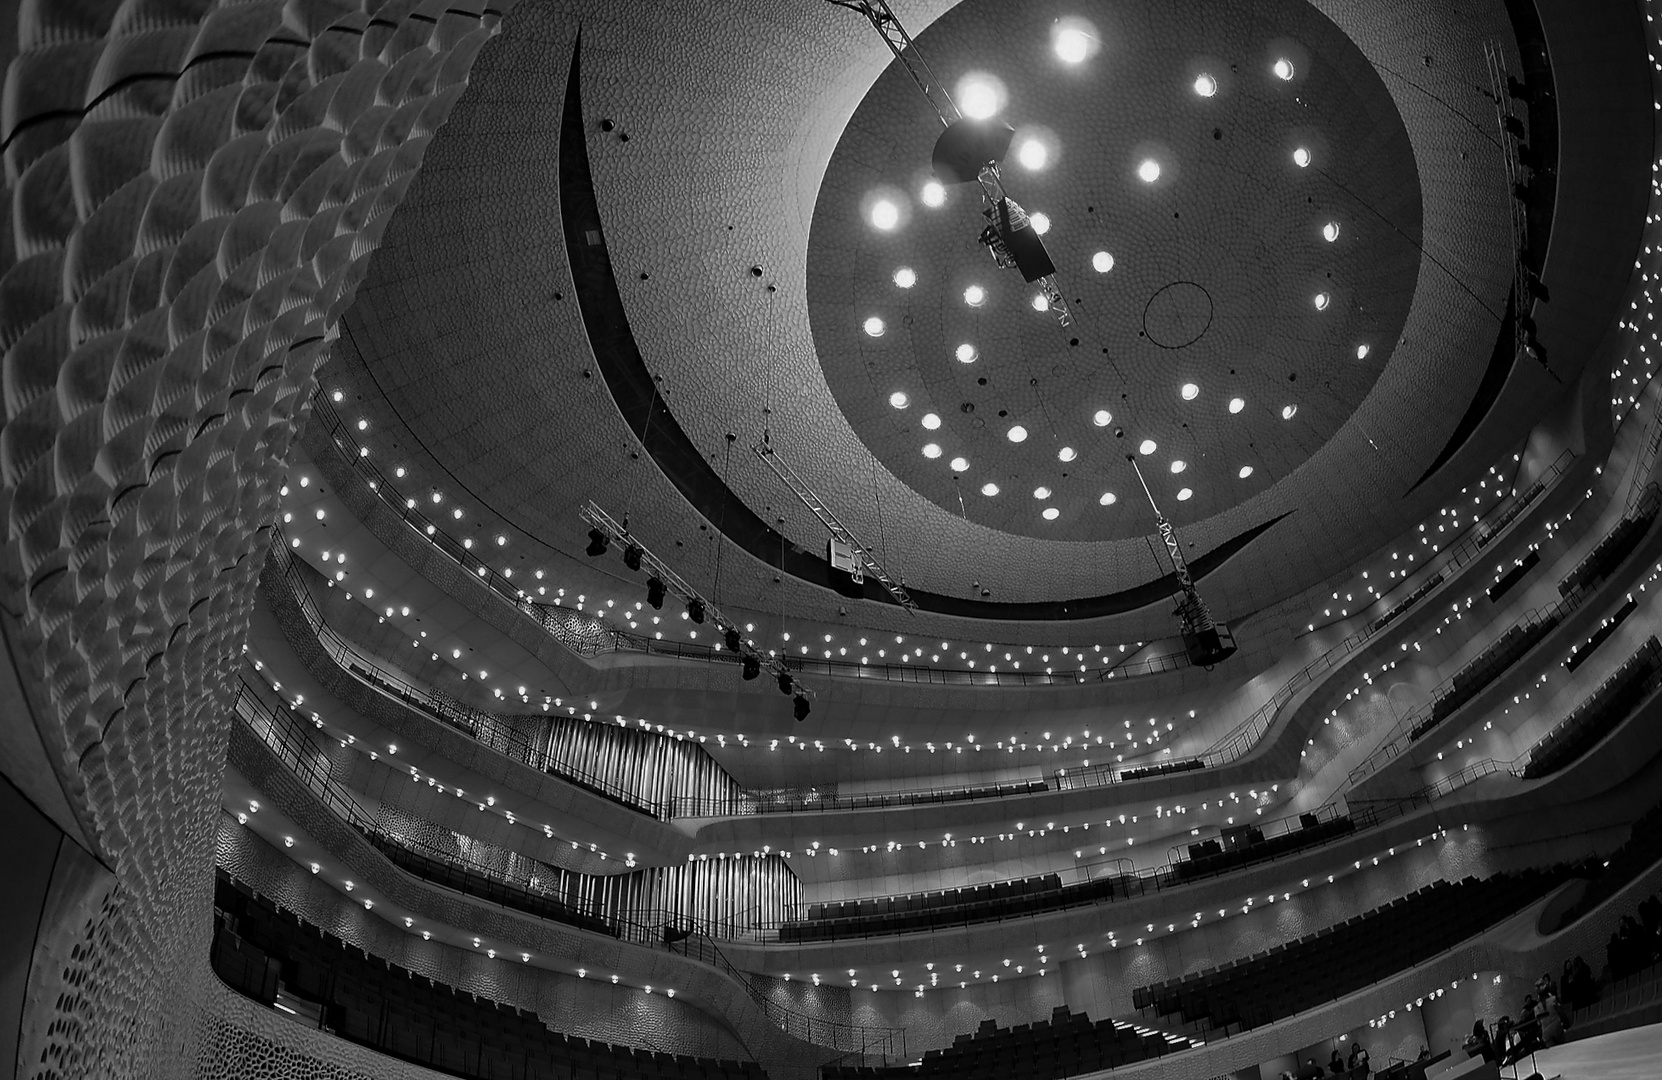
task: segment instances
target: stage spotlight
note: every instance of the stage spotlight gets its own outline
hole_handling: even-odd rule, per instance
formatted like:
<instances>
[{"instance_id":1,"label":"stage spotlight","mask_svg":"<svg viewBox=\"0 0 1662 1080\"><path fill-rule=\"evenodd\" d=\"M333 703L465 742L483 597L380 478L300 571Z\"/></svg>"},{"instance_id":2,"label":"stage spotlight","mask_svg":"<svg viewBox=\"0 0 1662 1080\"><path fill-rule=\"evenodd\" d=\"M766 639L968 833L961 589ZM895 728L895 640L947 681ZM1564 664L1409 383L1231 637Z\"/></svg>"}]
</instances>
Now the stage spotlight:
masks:
<instances>
[{"instance_id":1,"label":"stage spotlight","mask_svg":"<svg viewBox=\"0 0 1662 1080\"><path fill-rule=\"evenodd\" d=\"M665 599L666 591L664 582L654 575L647 581L647 597L649 605L653 608L661 610Z\"/></svg>"},{"instance_id":2,"label":"stage spotlight","mask_svg":"<svg viewBox=\"0 0 1662 1080\"><path fill-rule=\"evenodd\" d=\"M586 549L586 554L591 557L599 557L607 552L609 545L609 538L600 529L590 529L589 534L590 541Z\"/></svg>"},{"instance_id":3,"label":"stage spotlight","mask_svg":"<svg viewBox=\"0 0 1662 1080\"><path fill-rule=\"evenodd\" d=\"M698 624L702 624L705 620L705 610L703 602L696 598L688 601L686 609L687 614L691 621Z\"/></svg>"},{"instance_id":4,"label":"stage spotlight","mask_svg":"<svg viewBox=\"0 0 1662 1080\"><path fill-rule=\"evenodd\" d=\"M735 629L730 627L725 631L724 638L724 642L728 650L735 653L740 652L742 643L739 632Z\"/></svg>"},{"instance_id":5,"label":"stage spotlight","mask_svg":"<svg viewBox=\"0 0 1662 1080\"><path fill-rule=\"evenodd\" d=\"M742 678L747 681L756 679L760 672L760 662L758 657L752 654L747 654L742 661Z\"/></svg>"},{"instance_id":6,"label":"stage spotlight","mask_svg":"<svg viewBox=\"0 0 1662 1080\"><path fill-rule=\"evenodd\" d=\"M637 571L641 568L643 551L640 547L631 543L625 550L623 558L626 566L631 570Z\"/></svg>"},{"instance_id":7,"label":"stage spotlight","mask_svg":"<svg viewBox=\"0 0 1662 1080\"><path fill-rule=\"evenodd\" d=\"M810 711L810 705L809 700L804 696L798 695L794 697L793 710L793 714L796 721L800 722L806 719Z\"/></svg>"},{"instance_id":8,"label":"stage spotlight","mask_svg":"<svg viewBox=\"0 0 1662 1080\"><path fill-rule=\"evenodd\" d=\"M778 685L781 693L789 695L792 691L793 682L792 677L789 673L781 671L778 675Z\"/></svg>"}]
</instances>

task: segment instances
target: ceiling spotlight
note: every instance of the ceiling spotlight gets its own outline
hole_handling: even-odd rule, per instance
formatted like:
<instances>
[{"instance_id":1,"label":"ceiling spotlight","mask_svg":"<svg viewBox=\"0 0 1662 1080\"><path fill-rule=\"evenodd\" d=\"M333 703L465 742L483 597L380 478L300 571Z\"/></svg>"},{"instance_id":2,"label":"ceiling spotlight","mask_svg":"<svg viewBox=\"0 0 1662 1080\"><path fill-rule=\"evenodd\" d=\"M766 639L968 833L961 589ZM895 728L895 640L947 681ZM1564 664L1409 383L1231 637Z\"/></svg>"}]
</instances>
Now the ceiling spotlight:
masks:
<instances>
[{"instance_id":1,"label":"ceiling spotlight","mask_svg":"<svg viewBox=\"0 0 1662 1080\"><path fill-rule=\"evenodd\" d=\"M963 457L959 456L952 459L949 464L951 469L957 473L962 473L967 472L970 463Z\"/></svg>"},{"instance_id":2,"label":"ceiling spotlight","mask_svg":"<svg viewBox=\"0 0 1662 1080\"><path fill-rule=\"evenodd\" d=\"M1041 486L1036 488L1033 493L1034 498L1041 501L1049 498L1052 493L1049 487Z\"/></svg>"},{"instance_id":3,"label":"ceiling spotlight","mask_svg":"<svg viewBox=\"0 0 1662 1080\"><path fill-rule=\"evenodd\" d=\"M1146 183L1152 183L1159 179L1161 172L1161 165L1153 159L1144 159L1137 168L1137 176Z\"/></svg>"},{"instance_id":4,"label":"ceiling spotlight","mask_svg":"<svg viewBox=\"0 0 1662 1080\"><path fill-rule=\"evenodd\" d=\"M1200 391L1198 385L1193 383L1185 383L1181 388L1180 392L1183 399L1187 401L1192 401L1197 397Z\"/></svg>"},{"instance_id":5,"label":"ceiling spotlight","mask_svg":"<svg viewBox=\"0 0 1662 1080\"><path fill-rule=\"evenodd\" d=\"M1281 415L1284 420L1289 420L1295 415L1299 407L1295 404L1286 404L1281 411Z\"/></svg>"},{"instance_id":6,"label":"ceiling spotlight","mask_svg":"<svg viewBox=\"0 0 1662 1080\"><path fill-rule=\"evenodd\" d=\"M1287 58L1278 58L1271 67L1275 76L1284 81L1290 81L1295 73L1293 64Z\"/></svg>"},{"instance_id":7,"label":"ceiling spotlight","mask_svg":"<svg viewBox=\"0 0 1662 1080\"><path fill-rule=\"evenodd\" d=\"M1048 152L1044 144L1036 139L1028 139L1021 144L1017 151L1017 160L1025 168L1032 171L1041 170L1047 162Z\"/></svg>"},{"instance_id":8,"label":"ceiling spotlight","mask_svg":"<svg viewBox=\"0 0 1662 1080\"><path fill-rule=\"evenodd\" d=\"M1035 311L1042 312L1047 311L1050 306L1050 299L1043 293L1039 293L1032 296L1031 305Z\"/></svg>"},{"instance_id":9,"label":"ceiling spotlight","mask_svg":"<svg viewBox=\"0 0 1662 1080\"><path fill-rule=\"evenodd\" d=\"M1316 294L1313 300L1315 308L1319 311L1326 310L1330 303L1331 299L1330 294L1324 292Z\"/></svg>"},{"instance_id":10,"label":"ceiling spotlight","mask_svg":"<svg viewBox=\"0 0 1662 1080\"><path fill-rule=\"evenodd\" d=\"M963 343L956 347L955 354L956 358L959 362L967 364L972 363L978 358L978 352L975 346L969 343Z\"/></svg>"},{"instance_id":11,"label":"ceiling spotlight","mask_svg":"<svg viewBox=\"0 0 1662 1080\"><path fill-rule=\"evenodd\" d=\"M1192 489L1185 487L1180 490L1177 495L1177 499L1180 501L1188 501L1193 495Z\"/></svg>"},{"instance_id":12,"label":"ceiling spotlight","mask_svg":"<svg viewBox=\"0 0 1662 1080\"><path fill-rule=\"evenodd\" d=\"M626 547L623 557L625 564L630 570L638 571L641 567L643 551L638 545L631 543Z\"/></svg>"},{"instance_id":13,"label":"ceiling spotlight","mask_svg":"<svg viewBox=\"0 0 1662 1080\"><path fill-rule=\"evenodd\" d=\"M1311 153L1307 148L1299 147L1293 153L1294 164L1301 168L1305 168L1309 166L1312 160Z\"/></svg>"},{"instance_id":14,"label":"ceiling spotlight","mask_svg":"<svg viewBox=\"0 0 1662 1080\"><path fill-rule=\"evenodd\" d=\"M1037 234L1042 235L1048 233L1050 226L1050 220L1047 215L1042 212L1035 212L1029 215L1029 222L1031 226Z\"/></svg>"},{"instance_id":15,"label":"ceiling spotlight","mask_svg":"<svg viewBox=\"0 0 1662 1080\"><path fill-rule=\"evenodd\" d=\"M698 624L702 624L705 620L705 608L703 602L696 597L688 601L686 609L688 616L693 623Z\"/></svg>"},{"instance_id":16,"label":"ceiling spotlight","mask_svg":"<svg viewBox=\"0 0 1662 1080\"><path fill-rule=\"evenodd\" d=\"M903 266L897 269L893 275L894 284L903 289L911 289L916 283L917 277L915 272L912 268Z\"/></svg>"},{"instance_id":17,"label":"ceiling spotlight","mask_svg":"<svg viewBox=\"0 0 1662 1080\"><path fill-rule=\"evenodd\" d=\"M1170 470L1174 475L1182 473L1186 468L1186 462L1180 459L1172 461L1170 466Z\"/></svg>"},{"instance_id":18,"label":"ceiling spotlight","mask_svg":"<svg viewBox=\"0 0 1662 1080\"><path fill-rule=\"evenodd\" d=\"M1370 346L1366 344L1362 344L1357 347L1356 354L1357 360L1365 360L1370 351Z\"/></svg>"},{"instance_id":19,"label":"ceiling spotlight","mask_svg":"<svg viewBox=\"0 0 1662 1080\"><path fill-rule=\"evenodd\" d=\"M971 285L964 290L963 296L964 302L970 306L979 306L984 303L986 296L984 288L978 285Z\"/></svg>"},{"instance_id":20,"label":"ceiling spotlight","mask_svg":"<svg viewBox=\"0 0 1662 1080\"><path fill-rule=\"evenodd\" d=\"M791 694L793 683L792 677L788 672L782 671L778 673L777 682L780 692L787 695Z\"/></svg>"},{"instance_id":21,"label":"ceiling spotlight","mask_svg":"<svg viewBox=\"0 0 1662 1080\"><path fill-rule=\"evenodd\" d=\"M956 85L956 102L962 114L972 119L988 119L1001 109L1005 95L1002 84L988 75L968 75Z\"/></svg>"},{"instance_id":22,"label":"ceiling spotlight","mask_svg":"<svg viewBox=\"0 0 1662 1080\"><path fill-rule=\"evenodd\" d=\"M1058 30L1053 39L1053 48L1059 59L1066 63L1075 64L1082 62L1088 57L1091 45L1090 36L1082 29L1076 26L1067 26Z\"/></svg>"},{"instance_id":23,"label":"ceiling spotlight","mask_svg":"<svg viewBox=\"0 0 1662 1080\"><path fill-rule=\"evenodd\" d=\"M921 193L921 199L926 206L932 207L939 207L944 203L945 195L945 188L939 181L931 180L924 184Z\"/></svg>"},{"instance_id":24,"label":"ceiling spotlight","mask_svg":"<svg viewBox=\"0 0 1662 1080\"><path fill-rule=\"evenodd\" d=\"M1117 502L1117 496L1112 492L1104 492L1099 499L1099 504L1103 506L1110 506Z\"/></svg>"},{"instance_id":25,"label":"ceiling spotlight","mask_svg":"<svg viewBox=\"0 0 1662 1080\"><path fill-rule=\"evenodd\" d=\"M1325 240L1330 243L1336 241L1340 233L1340 225L1336 222L1329 222L1324 225L1322 232Z\"/></svg>"},{"instance_id":26,"label":"ceiling spotlight","mask_svg":"<svg viewBox=\"0 0 1662 1080\"><path fill-rule=\"evenodd\" d=\"M747 681L756 679L760 671L760 661L758 657L752 654L748 654L743 657L741 665L741 677Z\"/></svg>"},{"instance_id":27,"label":"ceiling spotlight","mask_svg":"<svg viewBox=\"0 0 1662 1080\"><path fill-rule=\"evenodd\" d=\"M1093 423L1099 427L1106 427L1112 420L1112 414L1106 409L1096 410L1093 416Z\"/></svg>"},{"instance_id":28,"label":"ceiling spotlight","mask_svg":"<svg viewBox=\"0 0 1662 1080\"><path fill-rule=\"evenodd\" d=\"M1048 521L1056 520L1059 516L1060 512L1058 508L1054 507L1048 507L1042 511L1042 517Z\"/></svg>"},{"instance_id":29,"label":"ceiling spotlight","mask_svg":"<svg viewBox=\"0 0 1662 1080\"><path fill-rule=\"evenodd\" d=\"M873 338L880 337L886 332L886 325L880 317L872 316L866 319L863 324L863 328L865 333Z\"/></svg>"},{"instance_id":30,"label":"ceiling spotlight","mask_svg":"<svg viewBox=\"0 0 1662 1080\"><path fill-rule=\"evenodd\" d=\"M985 496L990 497L998 496L1000 489L996 483L989 482L983 485L980 492Z\"/></svg>"},{"instance_id":31,"label":"ceiling spotlight","mask_svg":"<svg viewBox=\"0 0 1662 1080\"><path fill-rule=\"evenodd\" d=\"M1145 439L1139 445L1138 451L1140 455L1147 456L1152 455L1157 449L1157 445L1155 441L1151 439Z\"/></svg>"},{"instance_id":32,"label":"ceiling spotlight","mask_svg":"<svg viewBox=\"0 0 1662 1080\"><path fill-rule=\"evenodd\" d=\"M1243 399L1237 397L1231 399L1228 406L1228 411L1232 414L1238 414L1244 409L1245 403Z\"/></svg>"},{"instance_id":33,"label":"ceiling spotlight","mask_svg":"<svg viewBox=\"0 0 1662 1080\"><path fill-rule=\"evenodd\" d=\"M1239 479L1245 479L1251 476L1254 470L1252 465L1243 465L1238 472Z\"/></svg>"},{"instance_id":34,"label":"ceiling spotlight","mask_svg":"<svg viewBox=\"0 0 1662 1080\"><path fill-rule=\"evenodd\" d=\"M910 403L910 397L903 391L894 391L889 398L889 402L894 409L902 410L908 407Z\"/></svg>"},{"instance_id":35,"label":"ceiling spotlight","mask_svg":"<svg viewBox=\"0 0 1662 1080\"><path fill-rule=\"evenodd\" d=\"M794 697L793 704L793 715L796 721L800 722L805 720L811 711L809 700L804 696L799 694Z\"/></svg>"},{"instance_id":36,"label":"ceiling spotlight","mask_svg":"<svg viewBox=\"0 0 1662 1080\"><path fill-rule=\"evenodd\" d=\"M1193 84L1194 92L1201 97L1209 98L1215 95L1218 89L1216 80L1208 74L1203 73L1198 75Z\"/></svg>"},{"instance_id":37,"label":"ceiling spotlight","mask_svg":"<svg viewBox=\"0 0 1662 1080\"><path fill-rule=\"evenodd\" d=\"M665 583L655 575L647 581L647 597L648 603L653 609L661 610L665 599L666 592Z\"/></svg>"},{"instance_id":38,"label":"ceiling spotlight","mask_svg":"<svg viewBox=\"0 0 1662 1080\"><path fill-rule=\"evenodd\" d=\"M591 557L598 557L604 554L608 549L610 540L600 529L591 529L588 534L590 541L586 549L586 554Z\"/></svg>"},{"instance_id":39,"label":"ceiling spotlight","mask_svg":"<svg viewBox=\"0 0 1662 1080\"><path fill-rule=\"evenodd\" d=\"M729 626L724 632L724 643L727 649L732 652L737 653L741 651L742 643L740 635L737 629Z\"/></svg>"},{"instance_id":40,"label":"ceiling spotlight","mask_svg":"<svg viewBox=\"0 0 1662 1080\"><path fill-rule=\"evenodd\" d=\"M1104 251L1098 251L1092 257L1092 268L1099 273L1106 273L1113 269L1115 261L1111 253Z\"/></svg>"},{"instance_id":41,"label":"ceiling spotlight","mask_svg":"<svg viewBox=\"0 0 1662 1080\"><path fill-rule=\"evenodd\" d=\"M927 413L922 416L921 421L922 425L928 430L936 430L940 428L942 423L941 419L937 414L931 413Z\"/></svg>"},{"instance_id":42,"label":"ceiling spotlight","mask_svg":"<svg viewBox=\"0 0 1662 1080\"><path fill-rule=\"evenodd\" d=\"M882 231L891 231L899 224L899 209L894 202L888 199L879 199L872 206L870 210L870 220L873 226Z\"/></svg>"},{"instance_id":43,"label":"ceiling spotlight","mask_svg":"<svg viewBox=\"0 0 1662 1080\"><path fill-rule=\"evenodd\" d=\"M942 453L941 447L935 443L928 443L922 448L922 452L925 457L932 460L940 457Z\"/></svg>"},{"instance_id":44,"label":"ceiling spotlight","mask_svg":"<svg viewBox=\"0 0 1662 1080\"><path fill-rule=\"evenodd\" d=\"M1058 452L1058 459L1063 462L1071 462L1077 457L1077 453L1073 447L1064 446Z\"/></svg>"}]
</instances>

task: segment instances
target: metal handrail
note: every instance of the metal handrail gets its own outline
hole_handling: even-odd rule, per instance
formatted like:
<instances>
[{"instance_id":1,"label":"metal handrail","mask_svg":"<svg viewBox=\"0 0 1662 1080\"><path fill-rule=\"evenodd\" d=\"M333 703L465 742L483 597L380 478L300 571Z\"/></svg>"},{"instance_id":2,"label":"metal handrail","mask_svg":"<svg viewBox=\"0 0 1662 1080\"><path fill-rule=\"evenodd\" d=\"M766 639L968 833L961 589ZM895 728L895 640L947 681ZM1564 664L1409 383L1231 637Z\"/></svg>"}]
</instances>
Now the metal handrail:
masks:
<instances>
[{"instance_id":1,"label":"metal handrail","mask_svg":"<svg viewBox=\"0 0 1662 1080\"><path fill-rule=\"evenodd\" d=\"M418 859L460 869L523 892L528 899L557 903L579 917L570 924L610 935L627 942L676 953L715 968L736 981L775 1025L795 1037L840 1051L870 1052L880 1046L886 1059L905 1056L905 1029L846 1023L819 1018L787 1008L765 996L720 950L705 924L668 909L640 909L625 917L593 910L537 887L533 879L468 862L411 838L382 829L345 788L305 753L306 746L315 748L301 723L280 710L272 710L245 681L235 697L233 710L324 805L358 831L385 856L384 844L402 849ZM665 933L672 928L686 934Z\"/></svg>"}]
</instances>

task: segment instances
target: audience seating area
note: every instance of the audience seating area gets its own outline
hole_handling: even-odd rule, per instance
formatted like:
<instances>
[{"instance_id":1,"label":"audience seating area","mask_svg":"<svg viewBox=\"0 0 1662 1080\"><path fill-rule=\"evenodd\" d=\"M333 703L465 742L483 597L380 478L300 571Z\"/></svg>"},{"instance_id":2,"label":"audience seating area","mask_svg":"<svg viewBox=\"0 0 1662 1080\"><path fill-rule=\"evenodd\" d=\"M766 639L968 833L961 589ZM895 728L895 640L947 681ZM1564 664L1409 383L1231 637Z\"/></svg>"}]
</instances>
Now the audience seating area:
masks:
<instances>
[{"instance_id":1,"label":"audience seating area","mask_svg":"<svg viewBox=\"0 0 1662 1080\"><path fill-rule=\"evenodd\" d=\"M1253 828L1241 834L1241 840L1228 847L1216 840L1189 845L1189 859L1172 863L1171 871L1177 880L1186 881L1227 872L1244 865L1289 854L1352 833L1355 828L1354 821L1346 815L1318 822L1314 815L1305 815L1302 827L1266 839L1260 830Z\"/></svg>"},{"instance_id":2,"label":"audience seating area","mask_svg":"<svg viewBox=\"0 0 1662 1080\"><path fill-rule=\"evenodd\" d=\"M1127 769L1120 773L1120 780L1125 781L1181 773L1205 768L1205 760L1196 758L1169 762L1156 765Z\"/></svg>"},{"instance_id":3,"label":"audience seating area","mask_svg":"<svg viewBox=\"0 0 1662 1080\"><path fill-rule=\"evenodd\" d=\"M1567 671L1573 672L1603 644L1638 607L1637 599L1631 596L1586 639L1572 649L1564 664Z\"/></svg>"},{"instance_id":4,"label":"audience seating area","mask_svg":"<svg viewBox=\"0 0 1662 1080\"><path fill-rule=\"evenodd\" d=\"M1413 728L1411 740L1416 741L1427 734L1497 678L1542 639L1558 624L1560 617L1556 612L1522 625L1514 626L1453 676L1447 689L1433 701L1430 715Z\"/></svg>"},{"instance_id":5,"label":"audience seating area","mask_svg":"<svg viewBox=\"0 0 1662 1080\"><path fill-rule=\"evenodd\" d=\"M1653 635L1645 644L1533 747L1522 774L1526 780L1544 776L1564 768L1590 749L1623 721L1662 681L1662 643Z\"/></svg>"},{"instance_id":6,"label":"audience seating area","mask_svg":"<svg viewBox=\"0 0 1662 1080\"><path fill-rule=\"evenodd\" d=\"M1606 859L1594 864L1597 874L1589 883L1583 895L1564 915L1561 925L1567 926L1608 899L1647 869L1662 860L1662 803L1648 811L1634 822L1629 838Z\"/></svg>"},{"instance_id":7,"label":"audience seating area","mask_svg":"<svg viewBox=\"0 0 1662 1080\"><path fill-rule=\"evenodd\" d=\"M1557 584L1560 595L1567 596L1579 589L1589 587L1611 574L1636 548L1654 520L1657 512L1656 487L1653 483L1646 492L1647 498L1640 513L1622 519L1600 543L1567 575Z\"/></svg>"},{"instance_id":8,"label":"audience seating area","mask_svg":"<svg viewBox=\"0 0 1662 1080\"><path fill-rule=\"evenodd\" d=\"M1404 613L1432 590L1443 582L1444 574L1440 572L1431 577L1372 623L1370 628L1377 630L1386 626Z\"/></svg>"},{"instance_id":9,"label":"audience seating area","mask_svg":"<svg viewBox=\"0 0 1662 1080\"><path fill-rule=\"evenodd\" d=\"M1486 595L1491 602L1499 600L1518 584L1540 561L1540 555L1538 550L1531 548L1524 556L1517 560L1511 568L1502 573L1486 591Z\"/></svg>"},{"instance_id":10,"label":"audience seating area","mask_svg":"<svg viewBox=\"0 0 1662 1080\"><path fill-rule=\"evenodd\" d=\"M479 1080L766 1080L758 1065L657 1053L552 1033L535 1014L458 991L367 954L273 906L221 873L216 884L216 927L212 954L215 971L234 989L269 1006L280 999L300 1023L305 1015L321 1015L324 1027L349 1040L412 1063Z\"/></svg>"},{"instance_id":11,"label":"audience seating area","mask_svg":"<svg viewBox=\"0 0 1662 1080\"><path fill-rule=\"evenodd\" d=\"M804 810L848 810L921 805L937 803L1008 797L1049 791L1049 784L1042 779L970 787L944 788L936 790L897 792L873 792L822 796L809 791L749 792L742 804L745 813L786 813Z\"/></svg>"},{"instance_id":12,"label":"audience seating area","mask_svg":"<svg viewBox=\"0 0 1662 1080\"><path fill-rule=\"evenodd\" d=\"M1440 882L1323 931L1222 966L1133 990L1133 1004L1138 1008L1217 1028L1251 1029L1317 1007L1419 963L1481 931L1534 900L1565 879L1566 870L1556 869L1450 883Z\"/></svg>"},{"instance_id":13,"label":"audience seating area","mask_svg":"<svg viewBox=\"0 0 1662 1080\"><path fill-rule=\"evenodd\" d=\"M920 1077L959 1080L1053 1080L1139 1062L1191 1047L1189 1039L1114 1020L1092 1022L1087 1015L1070 1013L1065 1005L1055 1009L1050 1020L1004 1028L987 1019L975 1033L959 1034L950 1048L927 1051L918 1067L825 1067L822 1080L916 1080Z\"/></svg>"}]
</instances>

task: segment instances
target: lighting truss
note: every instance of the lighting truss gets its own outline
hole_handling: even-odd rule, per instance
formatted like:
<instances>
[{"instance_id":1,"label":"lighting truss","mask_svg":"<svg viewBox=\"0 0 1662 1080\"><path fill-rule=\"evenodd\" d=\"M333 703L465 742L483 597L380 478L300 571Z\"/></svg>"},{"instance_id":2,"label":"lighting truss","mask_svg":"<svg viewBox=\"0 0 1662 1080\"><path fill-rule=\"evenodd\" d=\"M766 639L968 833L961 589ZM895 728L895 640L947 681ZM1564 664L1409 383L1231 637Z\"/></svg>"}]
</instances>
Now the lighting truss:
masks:
<instances>
[{"instance_id":1,"label":"lighting truss","mask_svg":"<svg viewBox=\"0 0 1662 1080\"><path fill-rule=\"evenodd\" d=\"M1127 454L1129 460L1155 515L1157 528L1173 565L1179 592L1178 605L1174 613L1180 620L1180 631L1191 660L1195 665L1208 667L1234 653L1237 648L1232 635L1225 626L1216 622L1196 587L1181 551L1181 545L1172 526L1160 510L1138 466L1136 456Z\"/></svg>"},{"instance_id":2,"label":"lighting truss","mask_svg":"<svg viewBox=\"0 0 1662 1080\"><path fill-rule=\"evenodd\" d=\"M826 0L831 4L860 14L872 25L890 51L935 111L944 128L950 128L964 119L948 91L936 76L911 37L885 0ZM984 211L990 219L993 212L1008 204L996 162L985 162L981 167L976 178L983 192ZM1073 319L1053 272L1035 278L1049 302L1049 308L1063 327L1072 326ZM999 247L988 244L1000 268L1014 268L1014 260L1000 256Z\"/></svg>"},{"instance_id":3,"label":"lighting truss","mask_svg":"<svg viewBox=\"0 0 1662 1080\"><path fill-rule=\"evenodd\" d=\"M877 580L897 603L910 612L915 612L916 605L901 583L889 574L865 545L839 520L835 514L792 469L765 440L752 446L753 452L774 471L804 505L819 518L834 538L847 545L869 574Z\"/></svg>"},{"instance_id":4,"label":"lighting truss","mask_svg":"<svg viewBox=\"0 0 1662 1080\"><path fill-rule=\"evenodd\" d=\"M757 660L762 669L777 679L781 676L789 677L794 693L814 696L813 691L801 684L797 672L786 665L781 658L760 651L744 638L744 630L722 613L715 603L693 587L595 503L589 500L580 510L579 515L582 520L599 530L611 540L627 547L631 546L641 551L641 568L662 581L667 591L689 604L696 602L703 607L706 621L713 623L720 635L732 631L740 636L741 648L737 654L741 659L748 656Z\"/></svg>"}]
</instances>

